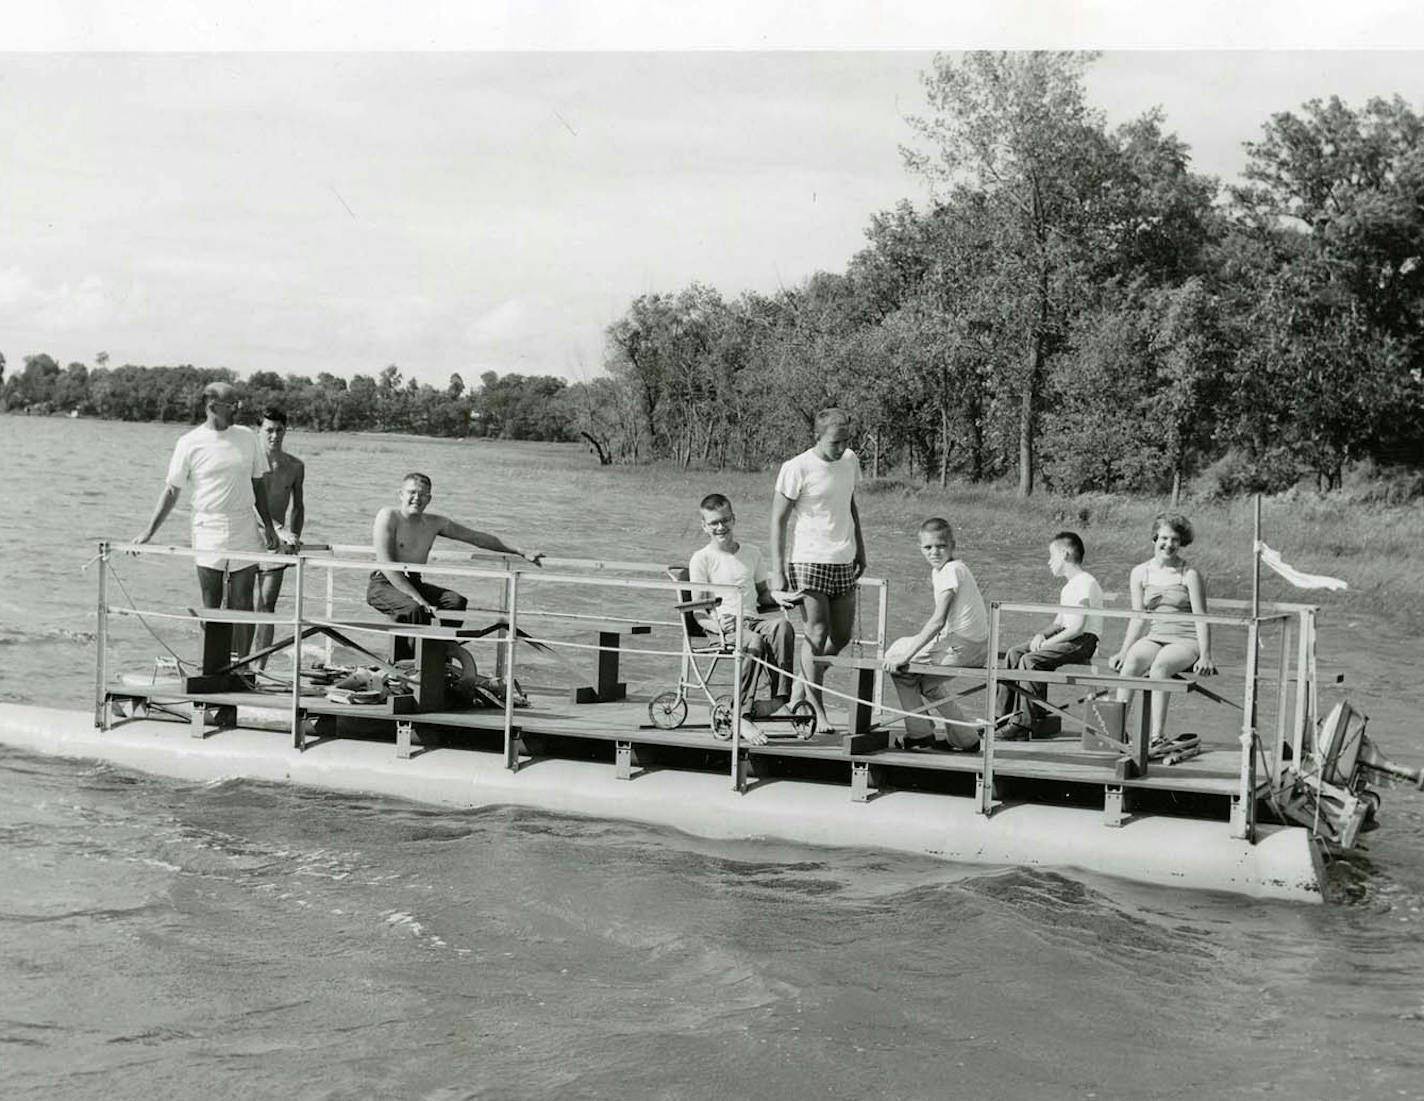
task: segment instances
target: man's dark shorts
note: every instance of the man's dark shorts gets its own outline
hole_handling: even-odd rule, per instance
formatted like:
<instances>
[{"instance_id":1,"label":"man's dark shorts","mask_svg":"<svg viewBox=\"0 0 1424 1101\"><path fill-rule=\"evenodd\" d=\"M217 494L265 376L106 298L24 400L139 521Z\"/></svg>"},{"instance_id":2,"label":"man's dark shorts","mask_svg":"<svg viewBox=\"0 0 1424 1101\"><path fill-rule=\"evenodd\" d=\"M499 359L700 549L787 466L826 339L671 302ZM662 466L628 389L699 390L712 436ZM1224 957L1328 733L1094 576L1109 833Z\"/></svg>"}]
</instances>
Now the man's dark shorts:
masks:
<instances>
[{"instance_id":1,"label":"man's dark shorts","mask_svg":"<svg viewBox=\"0 0 1424 1101\"><path fill-rule=\"evenodd\" d=\"M369 578L366 596L368 604L397 622L416 624L426 624L432 621L430 614L426 609L393 585L382 571L373 571ZM407 576L414 587L428 602L440 610L463 611L467 606L467 599L454 591L424 582L419 574L412 573ZM458 625L458 621L452 621L450 625Z\"/></svg>"}]
</instances>

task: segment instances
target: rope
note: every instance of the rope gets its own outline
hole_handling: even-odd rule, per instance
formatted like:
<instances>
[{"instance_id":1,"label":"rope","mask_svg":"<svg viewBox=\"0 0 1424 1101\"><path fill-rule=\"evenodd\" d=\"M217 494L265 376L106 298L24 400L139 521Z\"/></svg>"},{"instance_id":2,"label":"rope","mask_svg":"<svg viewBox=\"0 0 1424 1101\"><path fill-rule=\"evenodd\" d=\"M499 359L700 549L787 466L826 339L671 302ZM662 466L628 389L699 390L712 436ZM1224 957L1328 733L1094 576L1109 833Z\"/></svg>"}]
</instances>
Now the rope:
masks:
<instances>
[{"instance_id":1,"label":"rope","mask_svg":"<svg viewBox=\"0 0 1424 1101\"><path fill-rule=\"evenodd\" d=\"M814 683L792 672L784 670L757 656L744 653L742 659L752 661L793 681L814 687ZM897 717L920 717L939 704L935 703L915 711L906 711L887 704L881 704L879 709L885 713L891 713ZM949 719L941 715L935 715L936 719L950 725L976 729L981 731L989 725L985 720L966 721ZM853 703L875 706L875 700L866 700L856 696L842 693L821 684L820 691Z\"/></svg>"},{"instance_id":2,"label":"rope","mask_svg":"<svg viewBox=\"0 0 1424 1101\"><path fill-rule=\"evenodd\" d=\"M130 610L160 646L170 654L181 668L185 666L195 668L199 664L183 658L152 628L145 615L137 609L136 603L124 584L121 577L110 562L106 565L110 574L117 583L124 596L128 600Z\"/></svg>"}]
</instances>

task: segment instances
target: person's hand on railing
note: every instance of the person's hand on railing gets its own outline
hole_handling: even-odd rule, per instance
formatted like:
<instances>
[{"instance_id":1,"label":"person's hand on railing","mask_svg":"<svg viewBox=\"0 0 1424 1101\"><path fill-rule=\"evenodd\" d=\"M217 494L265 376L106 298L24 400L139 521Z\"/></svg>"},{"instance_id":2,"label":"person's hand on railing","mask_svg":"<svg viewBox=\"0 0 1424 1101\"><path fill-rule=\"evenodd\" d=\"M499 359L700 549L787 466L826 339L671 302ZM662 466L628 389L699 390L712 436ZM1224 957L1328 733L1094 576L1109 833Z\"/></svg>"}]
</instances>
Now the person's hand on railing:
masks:
<instances>
[{"instance_id":1,"label":"person's hand on railing","mask_svg":"<svg viewBox=\"0 0 1424 1101\"><path fill-rule=\"evenodd\" d=\"M1109 668L1115 671L1120 671L1126 656L1121 651L1111 656L1108 661Z\"/></svg>"},{"instance_id":2,"label":"person's hand on railing","mask_svg":"<svg viewBox=\"0 0 1424 1101\"><path fill-rule=\"evenodd\" d=\"M1198 675L1205 676L1215 675L1217 672L1217 668L1210 654L1203 654L1195 663L1193 667L1193 672Z\"/></svg>"},{"instance_id":3,"label":"person's hand on railing","mask_svg":"<svg viewBox=\"0 0 1424 1101\"><path fill-rule=\"evenodd\" d=\"M520 556L532 564L537 567L542 568L542 561L547 555L541 551L535 551L531 552L525 551L520 551Z\"/></svg>"}]
</instances>

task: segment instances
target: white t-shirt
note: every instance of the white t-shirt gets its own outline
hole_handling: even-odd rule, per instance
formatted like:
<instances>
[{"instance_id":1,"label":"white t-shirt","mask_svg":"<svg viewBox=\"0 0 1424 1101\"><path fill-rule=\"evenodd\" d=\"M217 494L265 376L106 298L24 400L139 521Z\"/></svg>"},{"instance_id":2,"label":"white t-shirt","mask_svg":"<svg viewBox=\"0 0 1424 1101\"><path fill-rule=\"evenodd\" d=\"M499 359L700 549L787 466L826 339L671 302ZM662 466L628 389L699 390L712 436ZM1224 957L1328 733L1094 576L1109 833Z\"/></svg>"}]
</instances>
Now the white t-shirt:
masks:
<instances>
[{"instance_id":1,"label":"white t-shirt","mask_svg":"<svg viewBox=\"0 0 1424 1101\"><path fill-rule=\"evenodd\" d=\"M794 502L793 521L786 561L809 563L851 563L855 560L856 547L851 507L852 496L859 477L858 459L853 451L846 450L836 462L827 462L810 449L782 463L776 482L775 491Z\"/></svg>"},{"instance_id":2,"label":"white t-shirt","mask_svg":"<svg viewBox=\"0 0 1424 1101\"><path fill-rule=\"evenodd\" d=\"M251 482L264 476L268 470L256 433L245 427L233 424L221 432L203 424L183 435L175 446L166 477L168 484L180 489L191 483L192 493L190 504L193 524L220 519L251 522L254 514L254 494Z\"/></svg>"},{"instance_id":3,"label":"white t-shirt","mask_svg":"<svg viewBox=\"0 0 1424 1101\"><path fill-rule=\"evenodd\" d=\"M743 616L755 616L757 612L757 581L770 582L769 569L764 557L757 547L742 542L735 553L729 553L709 543L694 553L689 561L689 582L694 587L700 583L735 585L740 588ZM734 608L725 601L717 610L718 614L726 616L735 615Z\"/></svg>"},{"instance_id":4,"label":"white t-shirt","mask_svg":"<svg viewBox=\"0 0 1424 1101\"><path fill-rule=\"evenodd\" d=\"M982 642L988 638L988 620L986 607L975 579L966 564L962 560L952 559L931 573L931 582L936 604L945 592L954 592L944 626L931 644L931 649L937 649L963 641Z\"/></svg>"},{"instance_id":5,"label":"white t-shirt","mask_svg":"<svg viewBox=\"0 0 1424 1101\"><path fill-rule=\"evenodd\" d=\"M1101 609L1103 605L1103 594L1099 584L1091 574L1084 571L1071 578L1062 588L1058 601L1059 605L1070 605ZM1082 633L1090 633L1095 635L1101 640L1103 636L1103 617L1088 615L1085 619ZM1063 627L1067 618L1074 613L1058 612L1053 623Z\"/></svg>"}]
</instances>

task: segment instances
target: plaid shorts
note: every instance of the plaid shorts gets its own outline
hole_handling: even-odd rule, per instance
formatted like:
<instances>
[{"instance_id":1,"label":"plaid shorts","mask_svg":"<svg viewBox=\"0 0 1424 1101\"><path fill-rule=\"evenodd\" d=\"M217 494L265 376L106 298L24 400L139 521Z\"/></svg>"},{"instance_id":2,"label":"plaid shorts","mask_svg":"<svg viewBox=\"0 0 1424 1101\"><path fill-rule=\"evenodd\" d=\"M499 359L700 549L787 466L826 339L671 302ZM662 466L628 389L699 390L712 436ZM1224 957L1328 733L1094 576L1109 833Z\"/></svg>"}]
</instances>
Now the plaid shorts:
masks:
<instances>
[{"instance_id":1,"label":"plaid shorts","mask_svg":"<svg viewBox=\"0 0 1424 1101\"><path fill-rule=\"evenodd\" d=\"M793 562L791 566L791 583L794 589L821 593L832 599L853 591L856 585L855 563L811 563Z\"/></svg>"}]
</instances>

